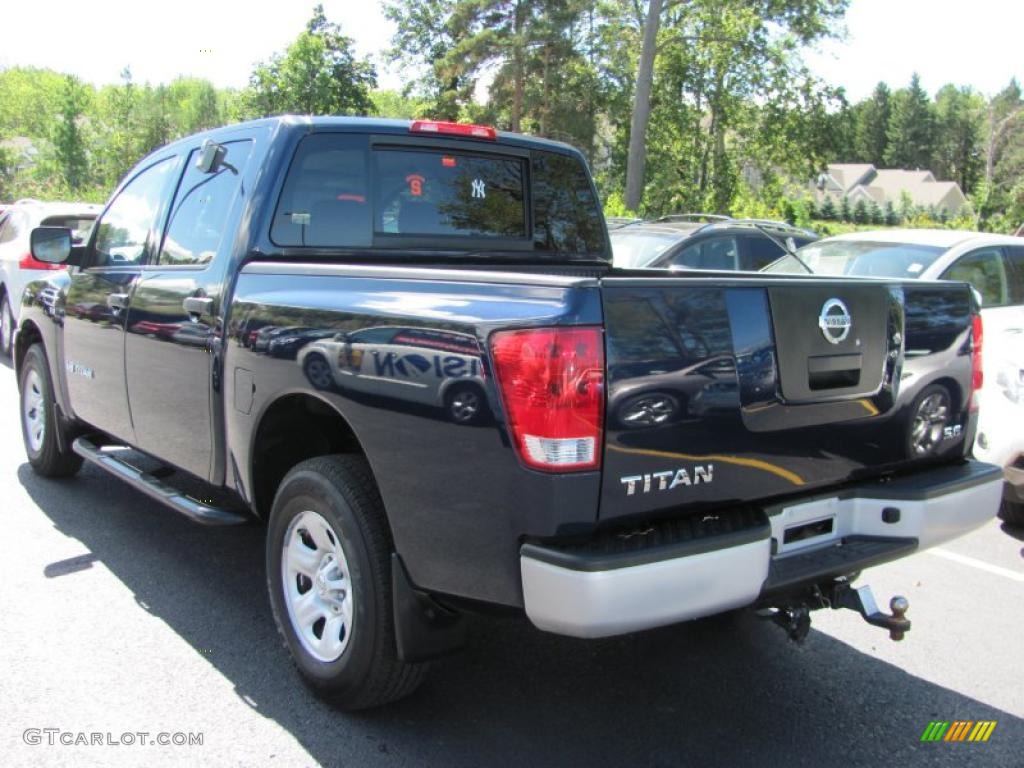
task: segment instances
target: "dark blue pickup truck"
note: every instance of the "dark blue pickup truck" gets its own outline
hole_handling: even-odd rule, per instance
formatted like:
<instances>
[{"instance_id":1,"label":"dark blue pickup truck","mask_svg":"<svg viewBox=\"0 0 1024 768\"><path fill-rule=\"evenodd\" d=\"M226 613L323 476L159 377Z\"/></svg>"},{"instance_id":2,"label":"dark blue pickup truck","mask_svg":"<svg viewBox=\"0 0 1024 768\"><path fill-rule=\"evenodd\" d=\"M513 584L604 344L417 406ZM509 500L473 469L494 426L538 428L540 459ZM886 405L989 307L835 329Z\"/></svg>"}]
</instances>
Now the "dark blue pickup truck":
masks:
<instances>
[{"instance_id":1,"label":"dark blue pickup truck","mask_svg":"<svg viewBox=\"0 0 1024 768\"><path fill-rule=\"evenodd\" d=\"M227 127L174 142L142 160L117 189L84 245L73 245L67 230L39 227L32 236L34 257L71 268L26 289L15 348L25 446L33 469L47 477L71 475L88 459L167 507L208 525L264 521L268 591L277 624L302 678L342 708L369 707L402 697L416 686L431 658L459 647L467 612L499 608L521 611L541 630L582 637L607 637L753 605L800 640L816 607L851 607L898 639L910 628L902 598L886 613L853 581L861 570L958 536L995 516L1002 488L1001 470L969 460L981 374L981 324L966 284L733 273L615 270L596 192L582 155L566 145L463 124L284 116ZM161 468L140 468L139 454Z\"/></svg>"}]
</instances>

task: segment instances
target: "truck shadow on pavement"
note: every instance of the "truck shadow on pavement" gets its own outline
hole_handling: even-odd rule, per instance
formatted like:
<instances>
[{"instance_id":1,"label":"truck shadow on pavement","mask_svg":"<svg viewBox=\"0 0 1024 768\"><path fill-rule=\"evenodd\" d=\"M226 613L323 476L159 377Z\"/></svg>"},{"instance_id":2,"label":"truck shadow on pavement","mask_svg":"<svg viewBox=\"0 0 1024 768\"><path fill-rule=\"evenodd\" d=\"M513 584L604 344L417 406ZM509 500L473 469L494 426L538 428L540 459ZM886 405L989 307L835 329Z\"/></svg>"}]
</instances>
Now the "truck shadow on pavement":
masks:
<instances>
[{"instance_id":1,"label":"truck shadow on pavement","mask_svg":"<svg viewBox=\"0 0 1024 768\"><path fill-rule=\"evenodd\" d=\"M1024 721L972 698L920 679L814 630L803 647L792 646L780 630L747 614L720 617L633 636L588 642L542 634L517 618L481 618L472 620L470 644L463 653L437 662L425 685L409 699L386 708L357 714L336 713L303 688L277 635L265 593L262 525L219 530L196 526L87 465L77 480L56 482L39 479L25 463L18 468L18 478L31 497L62 533L77 539L134 594L138 605L162 620L209 661L259 713L283 726L320 764L346 766L410 764L495 766L856 765L935 763L959 765L973 757L987 765L1019 765ZM998 720L993 740L985 744L922 744L918 740L930 720ZM53 578L71 578L93 560L72 565L49 564Z\"/></svg>"}]
</instances>

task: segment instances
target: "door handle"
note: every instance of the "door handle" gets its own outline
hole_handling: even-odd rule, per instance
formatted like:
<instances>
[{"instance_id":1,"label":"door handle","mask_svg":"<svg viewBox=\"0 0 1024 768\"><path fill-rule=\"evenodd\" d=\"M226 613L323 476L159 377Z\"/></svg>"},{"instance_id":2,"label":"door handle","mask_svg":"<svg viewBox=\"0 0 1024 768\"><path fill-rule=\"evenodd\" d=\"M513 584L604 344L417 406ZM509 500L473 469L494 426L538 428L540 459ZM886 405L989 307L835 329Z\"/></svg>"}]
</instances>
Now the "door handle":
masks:
<instances>
[{"instance_id":1,"label":"door handle","mask_svg":"<svg viewBox=\"0 0 1024 768\"><path fill-rule=\"evenodd\" d=\"M188 297L183 300L183 307L193 322L197 322L200 317L211 314L213 309L213 299L208 297Z\"/></svg>"},{"instance_id":2,"label":"door handle","mask_svg":"<svg viewBox=\"0 0 1024 768\"><path fill-rule=\"evenodd\" d=\"M106 302L108 307L116 314L127 308L129 301L129 294L125 293L112 293L107 296Z\"/></svg>"}]
</instances>

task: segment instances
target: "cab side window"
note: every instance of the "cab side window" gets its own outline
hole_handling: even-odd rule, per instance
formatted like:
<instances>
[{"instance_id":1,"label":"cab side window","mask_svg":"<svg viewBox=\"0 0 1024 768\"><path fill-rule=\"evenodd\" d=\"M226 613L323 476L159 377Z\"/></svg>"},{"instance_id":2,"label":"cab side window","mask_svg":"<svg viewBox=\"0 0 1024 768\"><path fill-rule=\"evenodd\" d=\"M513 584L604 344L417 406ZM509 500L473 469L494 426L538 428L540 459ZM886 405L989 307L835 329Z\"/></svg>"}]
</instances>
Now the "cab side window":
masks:
<instances>
[{"instance_id":1,"label":"cab side window","mask_svg":"<svg viewBox=\"0 0 1024 768\"><path fill-rule=\"evenodd\" d=\"M170 190L173 181L176 158L171 157L150 166L134 177L121 191L97 223L93 260L89 266L133 266L145 263L149 259L150 243L149 236Z\"/></svg>"},{"instance_id":2,"label":"cab side window","mask_svg":"<svg viewBox=\"0 0 1024 768\"><path fill-rule=\"evenodd\" d=\"M969 282L982 296L984 308L1002 306L1010 302L1006 266L1000 248L986 248L970 252L962 256L942 275L942 279Z\"/></svg>"},{"instance_id":3,"label":"cab side window","mask_svg":"<svg viewBox=\"0 0 1024 768\"><path fill-rule=\"evenodd\" d=\"M204 265L213 260L228 229L228 218L242 185L242 176L252 148L252 140L223 143L226 153L222 164L215 173L204 173L195 166L201 150L196 149L189 156L185 171L172 206L166 233L161 248L159 260L160 265Z\"/></svg>"}]
</instances>

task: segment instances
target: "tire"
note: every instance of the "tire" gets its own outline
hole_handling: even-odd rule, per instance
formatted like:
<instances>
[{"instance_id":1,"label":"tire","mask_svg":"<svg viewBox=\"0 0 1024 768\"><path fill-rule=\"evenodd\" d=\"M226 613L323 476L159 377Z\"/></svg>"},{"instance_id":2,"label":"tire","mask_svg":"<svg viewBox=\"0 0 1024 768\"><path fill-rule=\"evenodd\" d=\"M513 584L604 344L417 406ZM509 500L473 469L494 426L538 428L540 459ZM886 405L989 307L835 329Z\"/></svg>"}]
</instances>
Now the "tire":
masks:
<instances>
[{"instance_id":1,"label":"tire","mask_svg":"<svg viewBox=\"0 0 1024 768\"><path fill-rule=\"evenodd\" d=\"M952 411L952 398L948 389L940 384L933 384L923 389L913 401L907 425L906 448L909 459L935 455L941 450L944 439L944 428L949 425Z\"/></svg>"},{"instance_id":2,"label":"tire","mask_svg":"<svg viewBox=\"0 0 1024 768\"><path fill-rule=\"evenodd\" d=\"M82 466L82 458L69 449L61 451L57 430L61 428L57 415L49 369L42 345L36 343L26 351L19 380L19 407L23 439L30 465L37 474L50 478L68 477L75 474Z\"/></svg>"},{"instance_id":3,"label":"tire","mask_svg":"<svg viewBox=\"0 0 1024 768\"><path fill-rule=\"evenodd\" d=\"M0 355L11 357L13 350L13 337L15 322L7 294L4 291L0 296Z\"/></svg>"},{"instance_id":4,"label":"tire","mask_svg":"<svg viewBox=\"0 0 1024 768\"><path fill-rule=\"evenodd\" d=\"M1003 499L998 516L1007 524L1014 527L1024 527L1024 504L1010 501L1006 499Z\"/></svg>"},{"instance_id":5,"label":"tire","mask_svg":"<svg viewBox=\"0 0 1024 768\"><path fill-rule=\"evenodd\" d=\"M314 387L319 390L328 390L332 388L334 382L330 364L324 356L320 354L315 353L307 355L303 363L303 370L307 378Z\"/></svg>"},{"instance_id":6,"label":"tire","mask_svg":"<svg viewBox=\"0 0 1024 768\"><path fill-rule=\"evenodd\" d=\"M483 418L487 401L484 393L480 387L471 383L453 384L446 390L444 396L445 411L450 419L457 424L468 425L479 423Z\"/></svg>"},{"instance_id":7,"label":"tire","mask_svg":"<svg viewBox=\"0 0 1024 768\"><path fill-rule=\"evenodd\" d=\"M341 709L358 710L382 705L408 696L421 682L428 665L404 663L398 659L392 604L391 557L393 547L381 500L366 460L359 456L339 455L314 458L300 463L287 474L277 492L268 524L266 562L268 587L274 619L303 681L318 695Z\"/></svg>"}]
</instances>

